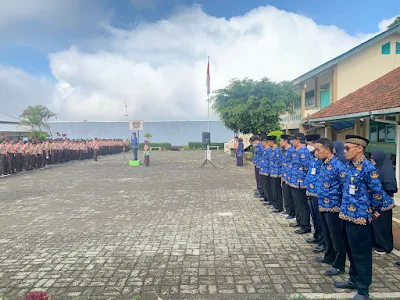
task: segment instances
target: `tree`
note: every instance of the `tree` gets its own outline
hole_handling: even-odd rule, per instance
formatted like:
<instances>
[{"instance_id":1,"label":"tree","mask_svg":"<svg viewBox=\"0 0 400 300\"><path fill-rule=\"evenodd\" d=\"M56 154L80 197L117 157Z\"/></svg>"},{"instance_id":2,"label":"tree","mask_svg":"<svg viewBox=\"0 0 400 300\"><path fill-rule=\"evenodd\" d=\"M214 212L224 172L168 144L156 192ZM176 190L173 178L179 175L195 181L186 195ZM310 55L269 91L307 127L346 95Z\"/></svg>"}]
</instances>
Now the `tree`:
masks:
<instances>
[{"instance_id":1,"label":"tree","mask_svg":"<svg viewBox=\"0 0 400 300\"><path fill-rule=\"evenodd\" d=\"M277 83L273 82L266 78L256 81L247 78L242 80L237 79L233 79L228 86L222 89L215 91L211 99L213 109L228 128L236 132L258 134L280 129L279 115L285 112L299 96L292 87L291 83L286 81Z\"/></svg>"},{"instance_id":2,"label":"tree","mask_svg":"<svg viewBox=\"0 0 400 300\"><path fill-rule=\"evenodd\" d=\"M399 24L400 24L400 15L396 17L395 20L386 28L388 29L392 28Z\"/></svg>"},{"instance_id":3,"label":"tree","mask_svg":"<svg viewBox=\"0 0 400 300\"><path fill-rule=\"evenodd\" d=\"M150 142L151 137L152 139L152 134L151 133L147 133L143 136L147 138L148 138L149 142Z\"/></svg>"},{"instance_id":4,"label":"tree","mask_svg":"<svg viewBox=\"0 0 400 300\"><path fill-rule=\"evenodd\" d=\"M50 133L50 127L48 121L52 118L57 118L57 115L51 111L47 107L40 105L30 106L24 110L20 117L20 124L31 127L30 128L35 137L37 135L34 133L42 133L42 128L47 129Z\"/></svg>"}]
</instances>

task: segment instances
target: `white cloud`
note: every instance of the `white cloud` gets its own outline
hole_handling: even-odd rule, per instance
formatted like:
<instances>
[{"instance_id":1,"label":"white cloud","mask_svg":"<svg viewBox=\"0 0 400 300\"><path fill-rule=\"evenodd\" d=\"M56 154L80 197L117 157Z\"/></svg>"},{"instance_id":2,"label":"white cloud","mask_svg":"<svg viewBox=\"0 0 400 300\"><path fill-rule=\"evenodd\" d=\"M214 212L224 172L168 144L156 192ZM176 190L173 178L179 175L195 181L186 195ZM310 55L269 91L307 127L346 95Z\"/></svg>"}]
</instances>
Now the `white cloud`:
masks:
<instances>
[{"instance_id":1,"label":"white cloud","mask_svg":"<svg viewBox=\"0 0 400 300\"><path fill-rule=\"evenodd\" d=\"M378 25L379 30L381 31L385 31L390 24L395 20L397 16L395 16L393 17L388 19L384 19L380 21L380 23Z\"/></svg>"},{"instance_id":2,"label":"white cloud","mask_svg":"<svg viewBox=\"0 0 400 300\"><path fill-rule=\"evenodd\" d=\"M57 83L52 94L53 98L51 105L63 119L87 120L122 120L125 112L125 102L128 102L128 114L131 119L158 120L189 119L205 119L207 115L206 90L206 72L207 56L210 56L212 90L224 87L230 79L247 77L256 79L267 77L277 81L290 80L353 47L372 35L352 36L334 26L320 26L311 19L300 15L279 10L273 7L261 7L253 10L244 15L228 19L218 18L205 14L199 6L177 10L170 18L154 23L141 24L130 31L108 26L108 34L103 41L96 40L97 45L107 45L89 53L76 46L50 55L50 66Z\"/></svg>"},{"instance_id":3,"label":"white cloud","mask_svg":"<svg viewBox=\"0 0 400 300\"><path fill-rule=\"evenodd\" d=\"M27 106L41 104L52 107L51 100L53 97L53 84L43 77L34 77L19 69L6 66L0 65L0 89L1 93L0 98L0 111L3 111L18 117Z\"/></svg>"}]
</instances>

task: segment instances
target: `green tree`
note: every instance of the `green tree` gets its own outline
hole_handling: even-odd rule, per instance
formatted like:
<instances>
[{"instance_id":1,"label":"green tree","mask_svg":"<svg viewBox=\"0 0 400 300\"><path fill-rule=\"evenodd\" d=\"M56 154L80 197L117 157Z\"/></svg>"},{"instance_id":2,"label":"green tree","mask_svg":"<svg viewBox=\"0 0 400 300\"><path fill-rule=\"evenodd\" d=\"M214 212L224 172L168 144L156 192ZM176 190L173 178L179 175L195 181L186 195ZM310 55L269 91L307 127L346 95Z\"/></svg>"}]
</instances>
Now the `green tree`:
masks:
<instances>
[{"instance_id":1,"label":"green tree","mask_svg":"<svg viewBox=\"0 0 400 300\"><path fill-rule=\"evenodd\" d=\"M257 134L280 129L279 115L284 113L299 96L288 81L276 83L266 78L257 81L246 78L242 80L237 79L233 79L228 86L222 89L215 91L211 99L213 109L228 128L236 132Z\"/></svg>"},{"instance_id":2,"label":"green tree","mask_svg":"<svg viewBox=\"0 0 400 300\"><path fill-rule=\"evenodd\" d=\"M398 16L397 16L393 22L386 28L389 29L399 24L400 24L400 15Z\"/></svg>"},{"instance_id":3,"label":"green tree","mask_svg":"<svg viewBox=\"0 0 400 300\"><path fill-rule=\"evenodd\" d=\"M149 142L150 142L151 137L152 139L152 134L151 133L147 133L143 136L147 138L148 138Z\"/></svg>"},{"instance_id":4,"label":"green tree","mask_svg":"<svg viewBox=\"0 0 400 300\"><path fill-rule=\"evenodd\" d=\"M51 111L47 107L41 105L31 106L24 110L20 117L20 124L31 127L31 131L35 137L37 132L38 136L42 133L42 129L47 129L50 133L50 127L48 121L52 118L57 118L57 115Z\"/></svg>"}]
</instances>

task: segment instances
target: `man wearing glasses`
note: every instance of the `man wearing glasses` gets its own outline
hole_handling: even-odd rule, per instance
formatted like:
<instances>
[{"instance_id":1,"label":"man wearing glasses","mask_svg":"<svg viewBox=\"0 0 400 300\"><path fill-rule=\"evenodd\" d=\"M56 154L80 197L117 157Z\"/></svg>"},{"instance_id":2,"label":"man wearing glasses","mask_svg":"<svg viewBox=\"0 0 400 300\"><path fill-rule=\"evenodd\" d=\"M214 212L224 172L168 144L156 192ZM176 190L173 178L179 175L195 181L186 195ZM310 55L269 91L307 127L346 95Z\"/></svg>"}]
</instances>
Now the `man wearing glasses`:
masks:
<instances>
[{"instance_id":1,"label":"man wearing glasses","mask_svg":"<svg viewBox=\"0 0 400 300\"><path fill-rule=\"evenodd\" d=\"M335 282L335 286L339 288L353 289L357 289L358 293L353 298L353 300L360 300L369 299L369 289L372 279L372 257L371 220L380 216L378 212L382 206L383 191L377 170L370 161L365 158L364 151L370 141L364 137L353 135L347 135L344 148L346 158L349 162L346 165L344 172L340 175L343 181L343 191L342 200L340 208L339 218L344 220L344 232L347 251L350 262L349 279L343 282Z\"/></svg>"}]
</instances>

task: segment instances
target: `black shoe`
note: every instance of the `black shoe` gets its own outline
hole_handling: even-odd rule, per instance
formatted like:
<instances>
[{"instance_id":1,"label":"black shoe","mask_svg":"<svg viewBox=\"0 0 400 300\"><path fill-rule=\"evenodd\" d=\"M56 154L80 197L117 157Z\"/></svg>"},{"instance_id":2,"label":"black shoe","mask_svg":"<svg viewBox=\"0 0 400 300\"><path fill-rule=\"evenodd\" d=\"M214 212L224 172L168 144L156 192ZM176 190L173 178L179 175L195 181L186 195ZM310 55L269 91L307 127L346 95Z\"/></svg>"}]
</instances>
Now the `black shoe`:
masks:
<instances>
[{"instance_id":1,"label":"black shoe","mask_svg":"<svg viewBox=\"0 0 400 300\"><path fill-rule=\"evenodd\" d=\"M311 238L307 238L305 241L310 244L314 244L318 242L317 241L314 237L309 237Z\"/></svg>"},{"instance_id":2,"label":"black shoe","mask_svg":"<svg viewBox=\"0 0 400 300\"><path fill-rule=\"evenodd\" d=\"M340 270L333 267L332 267L326 271L325 274L327 276L336 276L344 274L345 271L344 270Z\"/></svg>"},{"instance_id":3,"label":"black shoe","mask_svg":"<svg viewBox=\"0 0 400 300\"><path fill-rule=\"evenodd\" d=\"M293 223L289 223L289 226L292 227L300 227L300 224L297 222Z\"/></svg>"},{"instance_id":4,"label":"black shoe","mask_svg":"<svg viewBox=\"0 0 400 300\"><path fill-rule=\"evenodd\" d=\"M395 265L400 266L400 260L399 260L395 262Z\"/></svg>"},{"instance_id":5,"label":"black shoe","mask_svg":"<svg viewBox=\"0 0 400 300\"><path fill-rule=\"evenodd\" d=\"M369 300L369 295L361 295L357 293L352 299L353 300Z\"/></svg>"},{"instance_id":6,"label":"black shoe","mask_svg":"<svg viewBox=\"0 0 400 300\"><path fill-rule=\"evenodd\" d=\"M316 245L312 250L313 253L320 253L325 251L326 249L327 248L323 245Z\"/></svg>"},{"instance_id":7,"label":"black shoe","mask_svg":"<svg viewBox=\"0 0 400 300\"><path fill-rule=\"evenodd\" d=\"M322 258L319 257L315 258L315 261L320 263L329 264L329 265L332 264L324 259L326 258Z\"/></svg>"},{"instance_id":8,"label":"black shoe","mask_svg":"<svg viewBox=\"0 0 400 300\"><path fill-rule=\"evenodd\" d=\"M334 286L337 288L346 289L357 289L357 284L354 282L349 281L351 280L346 280L342 282L334 282Z\"/></svg>"},{"instance_id":9,"label":"black shoe","mask_svg":"<svg viewBox=\"0 0 400 300\"><path fill-rule=\"evenodd\" d=\"M283 210L277 209L275 209L271 212L275 213L279 213Z\"/></svg>"},{"instance_id":10,"label":"black shoe","mask_svg":"<svg viewBox=\"0 0 400 300\"><path fill-rule=\"evenodd\" d=\"M301 228L300 229L293 231L297 234L306 234L311 232L311 229L307 229Z\"/></svg>"}]
</instances>

